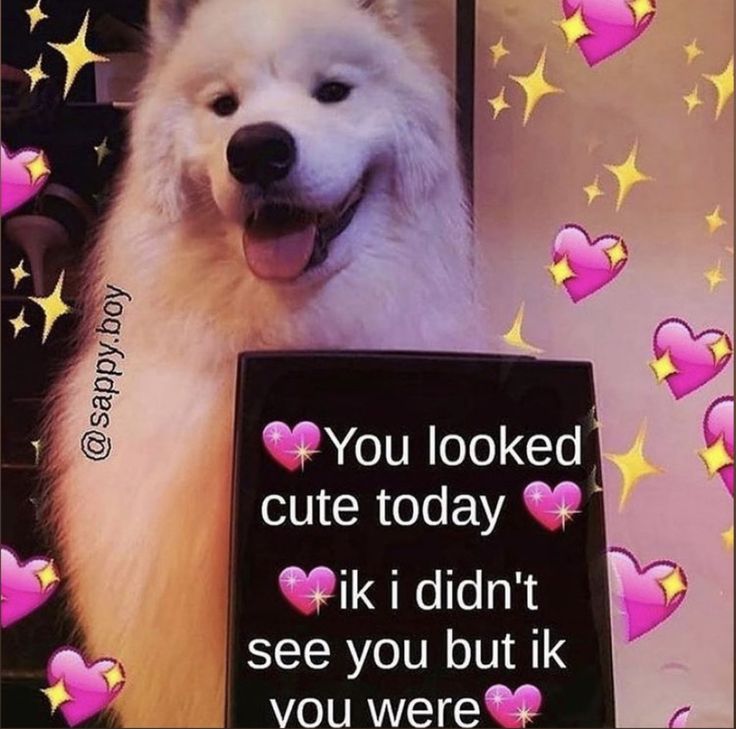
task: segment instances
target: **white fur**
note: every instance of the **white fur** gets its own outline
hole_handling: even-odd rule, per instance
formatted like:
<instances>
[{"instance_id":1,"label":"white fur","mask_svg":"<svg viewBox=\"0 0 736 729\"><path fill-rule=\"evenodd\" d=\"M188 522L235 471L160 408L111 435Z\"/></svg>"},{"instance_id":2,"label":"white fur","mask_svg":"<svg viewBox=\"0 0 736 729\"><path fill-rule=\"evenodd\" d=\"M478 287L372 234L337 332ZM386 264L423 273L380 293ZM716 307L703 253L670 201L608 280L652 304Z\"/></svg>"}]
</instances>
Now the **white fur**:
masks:
<instances>
[{"instance_id":1,"label":"white fur","mask_svg":"<svg viewBox=\"0 0 736 729\"><path fill-rule=\"evenodd\" d=\"M378 0L361 9L359 0L205 0L189 9L186 0L159 0L153 11L152 62L133 117L131 154L114 205L86 271L84 315L79 353L54 392L49 429L48 469L62 565L90 657L113 656L124 664L128 682L114 705L125 726L221 726L224 718L230 485L236 354L251 349L477 349L479 324L472 299L470 237L456 152L453 106L421 40L407 24L396 0ZM292 179L300 200L336 206L369 168L371 185L351 227L333 243L328 262L291 283L267 283L254 278L244 261L241 240L247 197L227 172L224 148L235 129L264 120L287 126L299 144L299 160ZM114 447L108 460L91 462L80 453L79 439L88 425L104 287L109 283L129 292L119 346L126 356L108 431ZM316 78L338 74L356 86L348 101L322 106L309 95ZM207 108L213 94L235 90L243 102L234 117L218 118Z\"/></svg>"}]
</instances>

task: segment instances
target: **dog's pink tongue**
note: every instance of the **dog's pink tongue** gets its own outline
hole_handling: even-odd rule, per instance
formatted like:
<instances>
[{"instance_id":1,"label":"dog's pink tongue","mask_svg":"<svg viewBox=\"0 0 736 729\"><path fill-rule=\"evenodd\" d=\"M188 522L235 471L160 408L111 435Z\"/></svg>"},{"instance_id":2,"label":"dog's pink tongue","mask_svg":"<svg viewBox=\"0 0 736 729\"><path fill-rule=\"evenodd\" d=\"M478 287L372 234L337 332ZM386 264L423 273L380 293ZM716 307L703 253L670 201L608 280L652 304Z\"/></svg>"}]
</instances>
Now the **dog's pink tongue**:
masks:
<instances>
[{"instance_id":1,"label":"dog's pink tongue","mask_svg":"<svg viewBox=\"0 0 736 729\"><path fill-rule=\"evenodd\" d=\"M282 236L266 239L252 239L246 234L244 238L244 248L246 259L252 271L258 278L270 280L288 280L297 278L305 269L313 253L317 231L315 225L309 225L303 229Z\"/></svg>"}]
</instances>

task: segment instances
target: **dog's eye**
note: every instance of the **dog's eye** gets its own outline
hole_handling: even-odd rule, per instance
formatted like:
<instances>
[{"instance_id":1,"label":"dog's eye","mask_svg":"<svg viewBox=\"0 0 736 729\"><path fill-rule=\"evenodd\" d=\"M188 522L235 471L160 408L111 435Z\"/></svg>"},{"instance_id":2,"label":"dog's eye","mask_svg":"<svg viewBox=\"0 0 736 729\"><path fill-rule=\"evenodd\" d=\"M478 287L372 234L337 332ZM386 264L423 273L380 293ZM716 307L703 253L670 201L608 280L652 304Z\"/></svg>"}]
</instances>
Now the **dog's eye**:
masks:
<instances>
[{"instance_id":1,"label":"dog's eye","mask_svg":"<svg viewBox=\"0 0 736 729\"><path fill-rule=\"evenodd\" d=\"M348 98L353 88L345 83L337 81L328 81L319 85L315 91L314 96L319 102L327 104L338 103Z\"/></svg>"},{"instance_id":2,"label":"dog's eye","mask_svg":"<svg viewBox=\"0 0 736 729\"><path fill-rule=\"evenodd\" d=\"M238 99L232 94L224 94L219 96L211 103L210 107L217 116L224 117L232 115L237 111L239 104Z\"/></svg>"}]
</instances>

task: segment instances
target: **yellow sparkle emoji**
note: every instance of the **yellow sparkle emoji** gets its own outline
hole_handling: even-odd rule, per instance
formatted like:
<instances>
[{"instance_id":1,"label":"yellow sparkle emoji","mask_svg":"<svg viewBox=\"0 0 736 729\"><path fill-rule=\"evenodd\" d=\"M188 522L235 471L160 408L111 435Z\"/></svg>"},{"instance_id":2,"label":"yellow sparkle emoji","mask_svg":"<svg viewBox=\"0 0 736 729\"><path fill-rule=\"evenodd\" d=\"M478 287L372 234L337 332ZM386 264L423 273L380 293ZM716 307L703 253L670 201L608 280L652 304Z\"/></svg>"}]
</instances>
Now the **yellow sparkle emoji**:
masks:
<instances>
[{"instance_id":1,"label":"yellow sparkle emoji","mask_svg":"<svg viewBox=\"0 0 736 729\"><path fill-rule=\"evenodd\" d=\"M53 559L47 563L47 565L35 572L35 574L41 585L42 591L46 591L50 586L60 581L60 578L54 566Z\"/></svg>"},{"instance_id":2,"label":"yellow sparkle emoji","mask_svg":"<svg viewBox=\"0 0 736 729\"><path fill-rule=\"evenodd\" d=\"M617 243L604 251L610 262L611 270L612 270L620 263L628 259L628 253L624 241L620 238Z\"/></svg>"},{"instance_id":3,"label":"yellow sparkle emoji","mask_svg":"<svg viewBox=\"0 0 736 729\"><path fill-rule=\"evenodd\" d=\"M516 315L510 330L502 337L506 344L513 347L532 354L542 354L543 350L533 346L525 341L522 335L522 331L525 315L525 303L522 303Z\"/></svg>"},{"instance_id":4,"label":"yellow sparkle emoji","mask_svg":"<svg viewBox=\"0 0 736 729\"><path fill-rule=\"evenodd\" d=\"M30 277L31 274L25 270L24 265L24 261L22 258L18 265L14 268L10 269L10 272L13 278L13 289L15 290L23 279Z\"/></svg>"},{"instance_id":5,"label":"yellow sparkle emoji","mask_svg":"<svg viewBox=\"0 0 736 729\"><path fill-rule=\"evenodd\" d=\"M709 284L710 292L714 292L717 286L728 280L723 274L722 269L722 263L720 259L716 267L707 271L703 274Z\"/></svg>"},{"instance_id":6,"label":"yellow sparkle emoji","mask_svg":"<svg viewBox=\"0 0 736 729\"><path fill-rule=\"evenodd\" d=\"M566 281L577 276L575 273L570 267L567 256L563 254L563 257L557 262L545 268L549 271L556 286L561 286Z\"/></svg>"},{"instance_id":7,"label":"yellow sparkle emoji","mask_svg":"<svg viewBox=\"0 0 736 729\"><path fill-rule=\"evenodd\" d=\"M63 678L60 678L56 683L49 687L41 690L41 692L46 696L50 703L52 716L60 706L74 698L67 692Z\"/></svg>"},{"instance_id":8,"label":"yellow sparkle emoji","mask_svg":"<svg viewBox=\"0 0 736 729\"><path fill-rule=\"evenodd\" d=\"M103 672L102 675L107 684L109 692L113 690L119 685L124 683L126 678L122 665L116 661L112 667L106 671Z\"/></svg>"},{"instance_id":9,"label":"yellow sparkle emoji","mask_svg":"<svg viewBox=\"0 0 736 729\"><path fill-rule=\"evenodd\" d=\"M37 84L42 80L50 78L43 70L42 66L43 54L40 54L35 65L22 71L30 78L30 91L32 92Z\"/></svg>"},{"instance_id":10,"label":"yellow sparkle emoji","mask_svg":"<svg viewBox=\"0 0 736 729\"><path fill-rule=\"evenodd\" d=\"M30 326L25 319L25 307L22 307L20 312L18 316L13 319L8 320L12 327L14 331L13 338L17 338L20 332L26 328L29 328Z\"/></svg>"},{"instance_id":11,"label":"yellow sparkle emoji","mask_svg":"<svg viewBox=\"0 0 736 729\"><path fill-rule=\"evenodd\" d=\"M97 156L97 165L100 166L104 161L111 153L111 149L108 145L108 139L106 136L98 146L94 146L94 150Z\"/></svg>"},{"instance_id":12,"label":"yellow sparkle emoji","mask_svg":"<svg viewBox=\"0 0 736 729\"><path fill-rule=\"evenodd\" d=\"M65 99L78 74L87 64L98 62L109 62L108 58L94 53L87 47L86 42L89 20L89 11L88 9L76 37L68 43L49 43L49 46L61 53L65 60L67 69L64 93Z\"/></svg>"},{"instance_id":13,"label":"yellow sparkle emoji","mask_svg":"<svg viewBox=\"0 0 736 729\"><path fill-rule=\"evenodd\" d=\"M732 525L729 529L721 533L721 537L723 541L725 548L729 550L733 550L734 546L734 526Z\"/></svg>"},{"instance_id":14,"label":"yellow sparkle emoji","mask_svg":"<svg viewBox=\"0 0 736 729\"><path fill-rule=\"evenodd\" d=\"M671 573L665 577L657 581L665 592L665 604L668 605L679 595L687 591L687 587L686 578L679 567L675 567Z\"/></svg>"},{"instance_id":15,"label":"yellow sparkle emoji","mask_svg":"<svg viewBox=\"0 0 736 729\"><path fill-rule=\"evenodd\" d=\"M683 46L684 51L687 57L687 64L689 65L698 57L704 53L697 44L697 39L693 39L689 44Z\"/></svg>"},{"instance_id":16,"label":"yellow sparkle emoji","mask_svg":"<svg viewBox=\"0 0 736 729\"><path fill-rule=\"evenodd\" d=\"M45 318L42 339L42 343L45 343L56 321L62 316L73 310L62 300L62 291L65 274L63 270L53 291L49 296L43 297L29 297L30 300L42 309Z\"/></svg>"},{"instance_id":17,"label":"yellow sparkle emoji","mask_svg":"<svg viewBox=\"0 0 736 729\"><path fill-rule=\"evenodd\" d=\"M650 181L654 179L637 169L638 142L635 142L626 160L622 163L618 165L605 164L604 167L616 177L619 187L616 209L618 212L631 189L635 184L646 181Z\"/></svg>"},{"instance_id":18,"label":"yellow sparkle emoji","mask_svg":"<svg viewBox=\"0 0 736 729\"><path fill-rule=\"evenodd\" d=\"M489 103L493 111L493 116L494 120L498 118L499 114L503 111L510 108L510 105L506 102L505 95L506 86L503 86L499 94L494 99L489 99Z\"/></svg>"},{"instance_id":19,"label":"yellow sparkle emoji","mask_svg":"<svg viewBox=\"0 0 736 729\"><path fill-rule=\"evenodd\" d=\"M547 50L545 46L533 71L528 76L520 76L510 75L510 78L521 86L526 96L525 110L523 120L523 125L526 125L533 111L540 100L545 96L549 94L553 94L564 93L563 89L550 84L544 76Z\"/></svg>"},{"instance_id":20,"label":"yellow sparkle emoji","mask_svg":"<svg viewBox=\"0 0 736 729\"><path fill-rule=\"evenodd\" d=\"M49 16L42 11L41 4L41 0L37 0L36 4L31 8L25 10L25 13L28 15L30 23L30 32L32 33L37 25L43 20L48 18Z\"/></svg>"},{"instance_id":21,"label":"yellow sparkle emoji","mask_svg":"<svg viewBox=\"0 0 736 729\"><path fill-rule=\"evenodd\" d=\"M722 227L726 225L727 221L721 216L721 206L717 205L714 211L704 217L707 223L710 234L712 234Z\"/></svg>"},{"instance_id":22,"label":"yellow sparkle emoji","mask_svg":"<svg viewBox=\"0 0 736 729\"><path fill-rule=\"evenodd\" d=\"M35 465L39 465L41 450L41 440L35 440L30 442L30 443L34 449L35 455Z\"/></svg>"},{"instance_id":23,"label":"yellow sparkle emoji","mask_svg":"<svg viewBox=\"0 0 736 729\"><path fill-rule=\"evenodd\" d=\"M727 466L733 465L734 461L732 457L726 449L723 435L721 435L713 444L699 451L698 454L705 464L709 478L713 477L723 468Z\"/></svg>"},{"instance_id":24,"label":"yellow sparkle emoji","mask_svg":"<svg viewBox=\"0 0 736 729\"><path fill-rule=\"evenodd\" d=\"M689 116L693 110L704 103L699 96L699 91L698 84L695 84L693 90L688 94L682 97L687 107L687 112Z\"/></svg>"},{"instance_id":25,"label":"yellow sparkle emoji","mask_svg":"<svg viewBox=\"0 0 736 729\"><path fill-rule=\"evenodd\" d=\"M663 469L649 462L644 455L644 449L647 425L646 419L641 425L631 448L627 452L619 454L603 454L606 458L616 465L622 475L622 490L619 505L619 511L622 511L636 485L645 477L664 473Z\"/></svg>"},{"instance_id":26,"label":"yellow sparkle emoji","mask_svg":"<svg viewBox=\"0 0 736 729\"><path fill-rule=\"evenodd\" d=\"M554 21L555 25L560 28L564 35L567 45L568 51L582 38L593 34L585 22L582 11L582 4L575 12L575 13L561 21Z\"/></svg>"},{"instance_id":27,"label":"yellow sparkle emoji","mask_svg":"<svg viewBox=\"0 0 736 729\"><path fill-rule=\"evenodd\" d=\"M34 185L42 178L49 175L51 171L44 153L40 152L38 155L24 165L30 176L31 184Z\"/></svg>"},{"instance_id":28,"label":"yellow sparkle emoji","mask_svg":"<svg viewBox=\"0 0 736 729\"><path fill-rule=\"evenodd\" d=\"M493 67L495 68L503 57L510 55L510 51L504 46L504 40L503 35L497 43L491 46L490 49L493 59Z\"/></svg>"},{"instance_id":29,"label":"yellow sparkle emoji","mask_svg":"<svg viewBox=\"0 0 736 729\"><path fill-rule=\"evenodd\" d=\"M599 197L605 195L604 191L600 188L599 183L599 176L596 176L593 182L589 185L583 188L583 190L586 194L588 199L588 205L591 205L593 201Z\"/></svg>"},{"instance_id":30,"label":"yellow sparkle emoji","mask_svg":"<svg viewBox=\"0 0 736 729\"><path fill-rule=\"evenodd\" d=\"M714 364L718 365L725 359L732 354L732 347L729 338L723 333L719 338L719 339L709 346L714 358Z\"/></svg>"},{"instance_id":31,"label":"yellow sparkle emoji","mask_svg":"<svg viewBox=\"0 0 736 729\"><path fill-rule=\"evenodd\" d=\"M703 74L703 77L710 81L716 88L718 98L716 107L715 120L719 118L726 104L733 94L734 90L734 58L732 56L725 69L719 74Z\"/></svg>"},{"instance_id":32,"label":"yellow sparkle emoji","mask_svg":"<svg viewBox=\"0 0 736 729\"><path fill-rule=\"evenodd\" d=\"M637 26L650 15L656 12L656 8L651 0L628 0L628 4L633 13L635 22L635 26Z\"/></svg>"},{"instance_id":33,"label":"yellow sparkle emoji","mask_svg":"<svg viewBox=\"0 0 736 729\"><path fill-rule=\"evenodd\" d=\"M679 372L679 371L672 361L670 351L666 350L662 356L649 363L656 377L658 384L661 384L669 377Z\"/></svg>"}]
</instances>

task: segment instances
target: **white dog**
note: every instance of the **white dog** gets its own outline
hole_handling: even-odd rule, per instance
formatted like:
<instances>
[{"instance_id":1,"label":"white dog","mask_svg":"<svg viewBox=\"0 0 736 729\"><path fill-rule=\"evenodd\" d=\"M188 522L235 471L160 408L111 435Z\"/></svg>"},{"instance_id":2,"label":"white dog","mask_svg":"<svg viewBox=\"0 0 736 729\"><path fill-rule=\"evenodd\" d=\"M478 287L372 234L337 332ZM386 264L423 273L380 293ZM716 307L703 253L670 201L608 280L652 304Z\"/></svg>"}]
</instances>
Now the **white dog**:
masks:
<instances>
[{"instance_id":1,"label":"white dog","mask_svg":"<svg viewBox=\"0 0 736 729\"><path fill-rule=\"evenodd\" d=\"M130 156L110 215L85 272L84 317L78 354L59 382L50 410L47 454L60 563L90 659L111 655L124 665L127 681L114 705L125 726L220 726L224 723L230 500L236 354L252 349L404 349L449 350L477 348L479 325L471 288L471 240L456 149L453 103L401 0L153 0L151 62L133 118ZM83 439L90 429L103 439L91 451Z\"/></svg>"}]
</instances>

